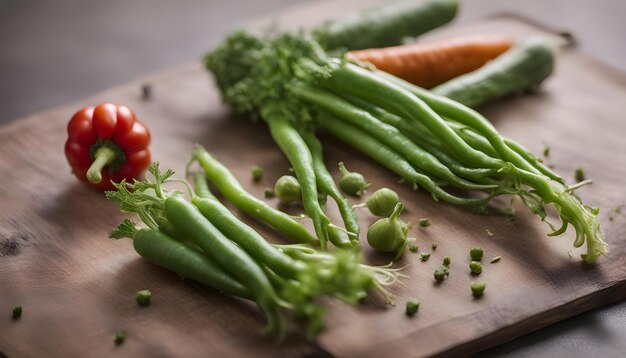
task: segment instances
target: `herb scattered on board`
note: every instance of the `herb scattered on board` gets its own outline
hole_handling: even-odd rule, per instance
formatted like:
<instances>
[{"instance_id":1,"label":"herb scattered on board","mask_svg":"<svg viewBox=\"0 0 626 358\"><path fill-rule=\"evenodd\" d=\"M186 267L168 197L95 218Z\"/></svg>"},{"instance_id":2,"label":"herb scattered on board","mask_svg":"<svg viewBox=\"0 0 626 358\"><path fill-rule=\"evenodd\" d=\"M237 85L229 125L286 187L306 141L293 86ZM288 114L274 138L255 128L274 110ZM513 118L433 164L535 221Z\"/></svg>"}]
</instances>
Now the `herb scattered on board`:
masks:
<instances>
[{"instance_id":1,"label":"herb scattered on board","mask_svg":"<svg viewBox=\"0 0 626 358\"><path fill-rule=\"evenodd\" d=\"M430 257L430 253L422 252L420 255L420 260L423 262L428 261Z\"/></svg>"},{"instance_id":2,"label":"herb scattered on board","mask_svg":"<svg viewBox=\"0 0 626 358\"><path fill-rule=\"evenodd\" d=\"M585 180L586 177L584 168L580 167L575 170L575 177L576 181L580 182Z\"/></svg>"},{"instance_id":3,"label":"herb scattered on board","mask_svg":"<svg viewBox=\"0 0 626 358\"><path fill-rule=\"evenodd\" d=\"M451 258L449 256L445 256L443 259L443 264L444 266L448 266L449 267L451 262Z\"/></svg>"},{"instance_id":4,"label":"herb scattered on board","mask_svg":"<svg viewBox=\"0 0 626 358\"><path fill-rule=\"evenodd\" d=\"M431 247L434 252L436 250L438 245L436 244L438 243L433 243Z\"/></svg>"},{"instance_id":5,"label":"herb scattered on board","mask_svg":"<svg viewBox=\"0 0 626 358\"><path fill-rule=\"evenodd\" d=\"M491 264L499 262L501 260L501 256L497 256L493 258L492 259L490 262Z\"/></svg>"},{"instance_id":6,"label":"herb scattered on board","mask_svg":"<svg viewBox=\"0 0 626 358\"><path fill-rule=\"evenodd\" d=\"M120 345L124 343L127 337L127 331L122 329L117 331L115 337L114 342L116 345Z\"/></svg>"},{"instance_id":7,"label":"herb scattered on board","mask_svg":"<svg viewBox=\"0 0 626 358\"><path fill-rule=\"evenodd\" d=\"M550 152L550 148L551 150L550 146L546 145L545 144L543 151L543 156L547 158L548 156L549 158Z\"/></svg>"},{"instance_id":8,"label":"herb scattered on board","mask_svg":"<svg viewBox=\"0 0 626 358\"><path fill-rule=\"evenodd\" d=\"M274 190L270 188L266 188L264 191L264 194L265 198L274 198L275 196L275 192Z\"/></svg>"},{"instance_id":9,"label":"herb scattered on board","mask_svg":"<svg viewBox=\"0 0 626 358\"><path fill-rule=\"evenodd\" d=\"M253 181L255 182L259 182L263 177L264 172L262 168L261 167L257 165L253 165L251 168L251 172Z\"/></svg>"},{"instance_id":10,"label":"herb scattered on board","mask_svg":"<svg viewBox=\"0 0 626 358\"><path fill-rule=\"evenodd\" d=\"M12 311L12 317L13 319L17 319L21 317L22 313L22 306L15 306Z\"/></svg>"},{"instance_id":11,"label":"herb scattered on board","mask_svg":"<svg viewBox=\"0 0 626 358\"><path fill-rule=\"evenodd\" d=\"M409 250L414 253L418 252L419 251L419 247L417 245L413 244L409 244Z\"/></svg>"},{"instance_id":12,"label":"herb scattered on board","mask_svg":"<svg viewBox=\"0 0 626 358\"><path fill-rule=\"evenodd\" d=\"M426 227L430 226L430 223L428 218L421 218L419 221L419 226L422 227Z\"/></svg>"},{"instance_id":13,"label":"herb scattered on board","mask_svg":"<svg viewBox=\"0 0 626 358\"><path fill-rule=\"evenodd\" d=\"M415 315L416 314L418 310L420 305L420 301L412 299L413 300L408 300L406 304L406 315L410 317Z\"/></svg>"}]
</instances>

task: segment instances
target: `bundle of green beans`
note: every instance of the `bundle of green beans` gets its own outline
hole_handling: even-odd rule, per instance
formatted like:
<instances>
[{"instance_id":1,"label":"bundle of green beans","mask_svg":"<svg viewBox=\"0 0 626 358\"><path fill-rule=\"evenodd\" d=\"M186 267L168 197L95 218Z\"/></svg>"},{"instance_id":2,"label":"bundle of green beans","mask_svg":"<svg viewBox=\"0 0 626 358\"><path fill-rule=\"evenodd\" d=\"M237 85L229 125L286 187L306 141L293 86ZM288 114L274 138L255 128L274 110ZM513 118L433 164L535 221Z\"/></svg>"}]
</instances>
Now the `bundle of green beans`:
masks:
<instances>
[{"instance_id":1,"label":"bundle of green beans","mask_svg":"<svg viewBox=\"0 0 626 358\"><path fill-rule=\"evenodd\" d=\"M390 294L382 287L395 282L400 275L396 269L361 265L359 252L353 250L339 251L333 254L319 253L315 248L301 244L276 246L269 243L254 230L236 217L211 193L204 174L195 176L195 191L185 181L172 179L173 171L161 172L156 163L149 168L150 178L130 184L124 181L115 185L117 190L106 192L107 199L120 205L121 212L136 214L147 228L139 229L128 218L109 235L113 238L131 238L135 249L140 255L153 263L210 286L226 294L255 301L270 321L267 330L282 338L285 332L284 310L290 310L297 316L307 320L310 336L317 334L322 326L322 309L316 301L317 297L324 295L338 298L353 305L365 298L370 289L376 289L390 300ZM303 242L309 242L310 235L306 229L285 214L270 208L260 210L264 218L272 217L276 226ZM167 190L165 186L175 182L185 184L192 198L189 202L179 190ZM228 194L236 194L245 201L250 195L230 182L230 192L221 187ZM247 206L254 210L258 210L258 204L248 202ZM196 153L202 152L203 148L197 148ZM229 176L219 179L229 181Z\"/></svg>"},{"instance_id":2,"label":"bundle of green beans","mask_svg":"<svg viewBox=\"0 0 626 358\"><path fill-rule=\"evenodd\" d=\"M546 206L553 204L563 224L558 228L553 226L552 236L561 235L571 224L576 230L575 248L587 244L586 262L593 262L605 252L606 248L596 209L586 205L572 192L587 181L567 187L561 178L521 145L501 136L489 121L476 111L451 99L417 87L388 74L372 70L330 55L312 38L303 33L274 35L263 38L241 31L230 35L224 43L206 56L205 64L214 75L224 100L238 111L261 117L268 124L272 136L290 161L302 186L305 211L312 220L322 248L326 248L329 221L319 205L317 177L325 177L319 162L314 165L313 152L319 157L318 148L310 139L314 130L323 130L396 173L405 181L430 192L434 199L457 205L483 205L498 195L518 195L529 209L546 222ZM456 188L472 193L470 197L456 195L446 188Z\"/></svg>"}]
</instances>

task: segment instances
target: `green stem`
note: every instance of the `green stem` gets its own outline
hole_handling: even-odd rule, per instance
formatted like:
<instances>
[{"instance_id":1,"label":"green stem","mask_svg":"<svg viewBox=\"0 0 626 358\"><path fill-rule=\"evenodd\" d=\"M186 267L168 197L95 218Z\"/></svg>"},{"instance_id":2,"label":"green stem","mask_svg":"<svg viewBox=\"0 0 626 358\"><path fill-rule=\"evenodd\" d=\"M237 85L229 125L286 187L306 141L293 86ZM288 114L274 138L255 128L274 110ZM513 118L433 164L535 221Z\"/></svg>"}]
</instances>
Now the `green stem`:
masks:
<instances>
[{"instance_id":1,"label":"green stem","mask_svg":"<svg viewBox=\"0 0 626 358\"><path fill-rule=\"evenodd\" d=\"M116 152L110 148L106 146L101 146L95 153L94 157L94 161L89 168L86 175L87 178L90 183L97 184L102 181L102 177L101 172L103 168L113 162L116 156Z\"/></svg>"}]
</instances>

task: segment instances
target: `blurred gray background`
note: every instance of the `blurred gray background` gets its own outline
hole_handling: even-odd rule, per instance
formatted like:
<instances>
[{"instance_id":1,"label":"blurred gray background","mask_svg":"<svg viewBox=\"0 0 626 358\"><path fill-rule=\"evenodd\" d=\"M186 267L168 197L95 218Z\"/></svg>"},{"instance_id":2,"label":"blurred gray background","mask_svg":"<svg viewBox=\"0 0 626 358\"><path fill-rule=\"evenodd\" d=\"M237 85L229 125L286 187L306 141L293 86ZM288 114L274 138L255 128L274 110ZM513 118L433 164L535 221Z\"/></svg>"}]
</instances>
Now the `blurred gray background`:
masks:
<instances>
[{"instance_id":1,"label":"blurred gray background","mask_svg":"<svg viewBox=\"0 0 626 358\"><path fill-rule=\"evenodd\" d=\"M182 64L197 60L229 31L255 19L268 16L287 7L320 0L109 0L0 0L0 123L5 123L38 110L87 97L107 88ZM456 23L471 22L487 16L503 13L513 13L554 29L573 33L579 42L580 49L610 66L626 71L626 20L626 0L533 0L515 1L493 0L465 0ZM538 331L482 353L486 357L621 357L626 356L626 302L584 314Z\"/></svg>"}]
</instances>

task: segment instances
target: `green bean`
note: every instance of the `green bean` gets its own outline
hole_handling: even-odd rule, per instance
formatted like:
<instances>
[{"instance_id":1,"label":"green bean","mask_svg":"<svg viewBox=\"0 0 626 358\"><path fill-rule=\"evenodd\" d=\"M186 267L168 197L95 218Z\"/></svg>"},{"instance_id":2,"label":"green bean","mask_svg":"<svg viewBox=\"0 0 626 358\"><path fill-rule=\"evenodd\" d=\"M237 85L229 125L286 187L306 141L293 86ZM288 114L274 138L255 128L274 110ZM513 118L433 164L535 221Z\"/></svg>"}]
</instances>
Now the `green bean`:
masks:
<instances>
[{"instance_id":1,"label":"green bean","mask_svg":"<svg viewBox=\"0 0 626 358\"><path fill-rule=\"evenodd\" d=\"M250 256L226 237L190 203L180 196L173 196L165 199L164 210L167 218L177 230L190 238L192 242L201 247L205 254L213 259L228 273L250 290L257 304L266 315L269 321L268 330L275 332L281 337L284 332L284 319L281 312L281 301L263 270Z\"/></svg>"},{"instance_id":2,"label":"green bean","mask_svg":"<svg viewBox=\"0 0 626 358\"><path fill-rule=\"evenodd\" d=\"M478 205L485 202L486 199L472 199L456 197L444 191L431 179L427 176L417 172L405 159L375 139L358 129L348 124L338 120L322 112L317 119L318 125L342 141L347 143L356 149L362 152L380 164L388 168L409 182L418 184L430 192L434 197L453 204L460 205Z\"/></svg>"},{"instance_id":3,"label":"green bean","mask_svg":"<svg viewBox=\"0 0 626 358\"><path fill-rule=\"evenodd\" d=\"M258 262L262 263L278 274L287 278L295 279L298 277L298 273L306 268L303 264L290 258L265 240L259 233L238 218L211 193L206 180L202 175L196 175L194 179L196 197L192 198L192 202L204 216L226 236L238 245Z\"/></svg>"},{"instance_id":4,"label":"green bean","mask_svg":"<svg viewBox=\"0 0 626 358\"><path fill-rule=\"evenodd\" d=\"M422 124L434 135L453 153L456 158L473 167L484 167L498 169L504 166L503 161L492 158L481 152L475 150L466 143L451 129L434 109L428 106L426 102L407 90L374 73L352 64L346 64L334 68L330 77L324 81L334 90L344 92L368 100L380 107L400 116Z\"/></svg>"},{"instance_id":5,"label":"green bean","mask_svg":"<svg viewBox=\"0 0 626 358\"><path fill-rule=\"evenodd\" d=\"M318 241L315 237L311 235L307 229L284 212L275 209L271 207L266 203L247 192L227 168L212 156L201 146L197 146L193 153L193 157L202 167L208 180L212 182L220 191L224 196L228 200L232 203L240 210L253 217L265 222L275 229L298 243L314 243Z\"/></svg>"},{"instance_id":6,"label":"green bean","mask_svg":"<svg viewBox=\"0 0 626 358\"><path fill-rule=\"evenodd\" d=\"M359 128L406 158L416 168L441 179L459 188L475 190L493 189L497 186L472 183L457 176L433 156L400 132L396 127L382 122L364 109L359 108L331 93L300 82L291 86L292 92L301 98L319 106L344 121Z\"/></svg>"},{"instance_id":7,"label":"green bean","mask_svg":"<svg viewBox=\"0 0 626 358\"><path fill-rule=\"evenodd\" d=\"M262 115L266 122L268 123L271 135L288 159L294 169L302 190L302 200L305 212L312 220L322 250L326 250L328 238L328 227L330 221L321 208L318 200L318 196L316 178L313 166L313 160L310 152L306 144L292 124L282 115L282 112L272 112L272 108L269 105L264 107Z\"/></svg>"},{"instance_id":8,"label":"green bean","mask_svg":"<svg viewBox=\"0 0 626 358\"><path fill-rule=\"evenodd\" d=\"M359 98L351 96L345 95L343 97L348 101L368 111L375 117L387 124L394 126L413 141L427 151L455 174L463 178L468 178L477 182L486 183L484 179L496 173L496 169L478 168L469 168L464 166L444 152L441 146L441 142L419 123L411 123L398 116L388 112L381 108Z\"/></svg>"},{"instance_id":9,"label":"green bean","mask_svg":"<svg viewBox=\"0 0 626 358\"><path fill-rule=\"evenodd\" d=\"M243 286L214 261L197 250L191 248L163 233L152 229L143 229L138 231L133 240L133 247L138 254L150 262L159 266L163 267L176 273L183 278L190 278L194 280L205 284L227 294L244 298L251 299L252 297L250 290Z\"/></svg>"},{"instance_id":10,"label":"green bean","mask_svg":"<svg viewBox=\"0 0 626 358\"><path fill-rule=\"evenodd\" d=\"M516 166L529 172L535 174L540 174L540 171L523 159L520 155L509 148L500 135L490 122L476 111L446 97L438 95L413 85L394 76L385 73L381 71L377 71L376 76L383 78L404 89L412 93L426 103L434 111L442 116L450 118L460 123L467 125L485 137L503 160L511 162ZM441 139L444 143L447 141Z\"/></svg>"},{"instance_id":11,"label":"green bean","mask_svg":"<svg viewBox=\"0 0 626 358\"><path fill-rule=\"evenodd\" d=\"M321 144L312 132L303 132L302 136L309 148L313 159L313 165L315 172L317 184L320 190L333 198L337 205L343 220L346 230L355 235L350 240L358 242L360 228L358 219L354 210L348 201L336 185L323 160L323 150Z\"/></svg>"}]
</instances>

